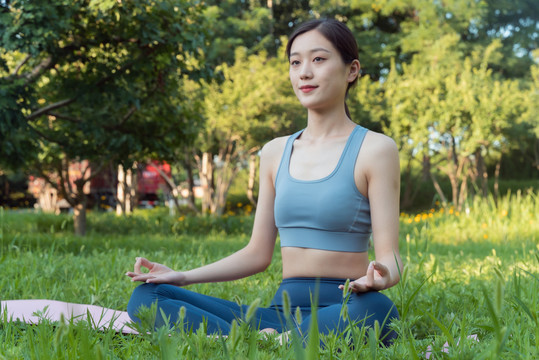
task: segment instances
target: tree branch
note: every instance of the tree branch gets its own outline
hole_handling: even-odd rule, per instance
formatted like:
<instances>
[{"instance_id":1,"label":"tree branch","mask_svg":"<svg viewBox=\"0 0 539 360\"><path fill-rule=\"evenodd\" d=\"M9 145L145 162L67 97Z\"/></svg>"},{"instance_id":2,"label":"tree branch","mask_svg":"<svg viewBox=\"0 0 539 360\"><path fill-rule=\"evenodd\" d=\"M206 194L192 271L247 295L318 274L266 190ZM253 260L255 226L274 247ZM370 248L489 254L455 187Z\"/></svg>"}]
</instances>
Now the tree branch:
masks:
<instances>
[{"instance_id":1,"label":"tree branch","mask_svg":"<svg viewBox=\"0 0 539 360\"><path fill-rule=\"evenodd\" d=\"M109 166L112 162L112 159L111 159L107 162L103 162L96 168L91 172L91 175L87 176L89 177L85 179L86 182L90 181L97 176L101 174L105 167ZM91 167L90 164L89 167Z\"/></svg>"},{"instance_id":2,"label":"tree branch","mask_svg":"<svg viewBox=\"0 0 539 360\"><path fill-rule=\"evenodd\" d=\"M11 74L12 76L16 76L17 74L20 70L27 62L31 57L32 56L28 54L23 60L19 63Z\"/></svg>"},{"instance_id":3,"label":"tree branch","mask_svg":"<svg viewBox=\"0 0 539 360\"><path fill-rule=\"evenodd\" d=\"M35 128L32 124L29 124L32 130L37 133L40 137L50 142L55 143L61 145L65 147L68 145L67 143L63 142L53 139L39 130Z\"/></svg>"},{"instance_id":4,"label":"tree branch","mask_svg":"<svg viewBox=\"0 0 539 360\"><path fill-rule=\"evenodd\" d=\"M63 170L62 160L61 159L56 169L57 174L58 172L59 180L59 184L57 188L60 192L63 197L70 205L74 206L74 203L71 198L67 191L65 181Z\"/></svg>"},{"instance_id":5,"label":"tree branch","mask_svg":"<svg viewBox=\"0 0 539 360\"><path fill-rule=\"evenodd\" d=\"M83 121L82 119L71 117L66 115L53 112L50 112L49 110L48 115L50 115L56 117L56 118L66 120L75 123L82 123Z\"/></svg>"},{"instance_id":6,"label":"tree branch","mask_svg":"<svg viewBox=\"0 0 539 360\"><path fill-rule=\"evenodd\" d=\"M49 111L71 104L77 99L73 98L69 98L71 99L65 99L49 105L35 111L31 114L26 117L27 120L32 120L42 115L46 115Z\"/></svg>"},{"instance_id":7,"label":"tree branch","mask_svg":"<svg viewBox=\"0 0 539 360\"><path fill-rule=\"evenodd\" d=\"M53 182L50 178L42 167L40 163L37 163L33 165L37 170L37 171L41 178L42 178L50 185L55 189L58 191L59 190L58 185L58 183Z\"/></svg>"},{"instance_id":8,"label":"tree branch","mask_svg":"<svg viewBox=\"0 0 539 360\"><path fill-rule=\"evenodd\" d=\"M120 122L117 124L112 126L108 126L104 125L103 128L110 130L117 130L122 128L122 127L129 118L137 111L137 107L134 105L132 105L127 112L122 118ZM155 94L155 90L158 86L154 86L149 92L148 90L148 95L142 99L140 100L140 104L142 104L152 96Z\"/></svg>"},{"instance_id":9,"label":"tree branch","mask_svg":"<svg viewBox=\"0 0 539 360\"><path fill-rule=\"evenodd\" d=\"M26 83L28 84L32 82L40 75L42 71L52 67L54 64L51 55L39 63L34 69L28 73L24 74L23 77L26 78L27 82Z\"/></svg>"},{"instance_id":10,"label":"tree branch","mask_svg":"<svg viewBox=\"0 0 539 360\"><path fill-rule=\"evenodd\" d=\"M69 192L70 195L75 194L72 186L69 172L70 162L67 158L67 155L64 159L63 164L61 167L60 171L65 171L62 176L63 178L63 182L67 183L67 188ZM75 206L75 204L72 205Z\"/></svg>"}]
</instances>

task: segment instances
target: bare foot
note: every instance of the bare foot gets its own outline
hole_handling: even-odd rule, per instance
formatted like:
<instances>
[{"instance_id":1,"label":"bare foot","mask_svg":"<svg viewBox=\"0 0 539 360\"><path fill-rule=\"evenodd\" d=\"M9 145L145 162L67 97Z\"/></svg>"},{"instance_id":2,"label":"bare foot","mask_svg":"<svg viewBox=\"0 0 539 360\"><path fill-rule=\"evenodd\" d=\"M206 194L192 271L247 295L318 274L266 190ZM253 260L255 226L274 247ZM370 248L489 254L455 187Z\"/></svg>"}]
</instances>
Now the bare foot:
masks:
<instances>
[{"instance_id":1,"label":"bare foot","mask_svg":"<svg viewBox=\"0 0 539 360\"><path fill-rule=\"evenodd\" d=\"M259 333L264 334L278 334L278 333L275 329L271 328L267 328L260 330Z\"/></svg>"},{"instance_id":2,"label":"bare foot","mask_svg":"<svg viewBox=\"0 0 539 360\"><path fill-rule=\"evenodd\" d=\"M288 342L290 331L279 334L278 331L272 328L266 328L259 331L260 332L258 333L266 335L268 337L271 335L279 335L274 337L274 339L277 339L282 346L284 342L285 343Z\"/></svg>"}]
</instances>

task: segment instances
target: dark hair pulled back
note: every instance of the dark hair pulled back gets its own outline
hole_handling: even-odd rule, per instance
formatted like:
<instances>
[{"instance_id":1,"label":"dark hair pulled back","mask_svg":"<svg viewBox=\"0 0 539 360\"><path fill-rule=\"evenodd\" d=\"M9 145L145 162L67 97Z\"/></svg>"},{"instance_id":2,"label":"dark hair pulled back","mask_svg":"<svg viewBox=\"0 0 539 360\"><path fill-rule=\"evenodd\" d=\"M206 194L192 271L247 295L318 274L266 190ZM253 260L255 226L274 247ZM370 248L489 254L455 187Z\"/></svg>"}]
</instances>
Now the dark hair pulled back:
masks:
<instances>
[{"instance_id":1,"label":"dark hair pulled back","mask_svg":"<svg viewBox=\"0 0 539 360\"><path fill-rule=\"evenodd\" d=\"M300 35L315 29L323 36L336 48L345 64L350 64L355 60L359 58L358 53L358 46L354 36L350 29L342 23L334 19L315 19L303 23L296 28L290 36L286 48L286 54L289 59L290 57L291 48L295 39ZM348 84L346 95L348 95L348 90L358 81L359 75L354 81ZM349 110L345 101L345 109L347 116L351 118Z\"/></svg>"}]
</instances>

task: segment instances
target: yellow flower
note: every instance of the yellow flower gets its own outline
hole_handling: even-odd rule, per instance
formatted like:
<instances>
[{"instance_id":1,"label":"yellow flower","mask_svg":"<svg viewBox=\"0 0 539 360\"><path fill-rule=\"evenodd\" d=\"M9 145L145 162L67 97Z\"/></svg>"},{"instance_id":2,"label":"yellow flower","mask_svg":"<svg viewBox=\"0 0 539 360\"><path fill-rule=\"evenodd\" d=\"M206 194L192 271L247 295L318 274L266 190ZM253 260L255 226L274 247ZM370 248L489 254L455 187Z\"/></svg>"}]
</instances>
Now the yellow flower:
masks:
<instances>
[{"instance_id":1,"label":"yellow flower","mask_svg":"<svg viewBox=\"0 0 539 360\"><path fill-rule=\"evenodd\" d=\"M185 220L185 216L183 215L181 216L177 219L181 222Z\"/></svg>"},{"instance_id":2,"label":"yellow flower","mask_svg":"<svg viewBox=\"0 0 539 360\"><path fill-rule=\"evenodd\" d=\"M488 234L484 234L483 237L483 239L488 239Z\"/></svg>"},{"instance_id":3,"label":"yellow flower","mask_svg":"<svg viewBox=\"0 0 539 360\"><path fill-rule=\"evenodd\" d=\"M238 202L237 205L238 208L240 208L244 205L240 202Z\"/></svg>"},{"instance_id":4,"label":"yellow flower","mask_svg":"<svg viewBox=\"0 0 539 360\"><path fill-rule=\"evenodd\" d=\"M408 224L411 224L413 221L410 217L407 221Z\"/></svg>"},{"instance_id":5,"label":"yellow flower","mask_svg":"<svg viewBox=\"0 0 539 360\"><path fill-rule=\"evenodd\" d=\"M487 228L487 224L486 223L482 223L481 226L483 229Z\"/></svg>"},{"instance_id":6,"label":"yellow flower","mask_svg":"<svg viewBox=\"0 0 539 360\"><path fill-rule=\"evenodd\" d=\"M503 209L505 210L502 210L501 215L503 217L507 216L508 214L507 210Z\"/></svg>"},{"instance_id":7,"label":"yellow flower","mask_svg":"<svg viewBox=\"0 0 539 360\"><path fill-rule=\"evenodd\" d=\"M421 219L422 218L418 215L414 218L415 222L419 222Z\"/></svg>"}]
</instances>

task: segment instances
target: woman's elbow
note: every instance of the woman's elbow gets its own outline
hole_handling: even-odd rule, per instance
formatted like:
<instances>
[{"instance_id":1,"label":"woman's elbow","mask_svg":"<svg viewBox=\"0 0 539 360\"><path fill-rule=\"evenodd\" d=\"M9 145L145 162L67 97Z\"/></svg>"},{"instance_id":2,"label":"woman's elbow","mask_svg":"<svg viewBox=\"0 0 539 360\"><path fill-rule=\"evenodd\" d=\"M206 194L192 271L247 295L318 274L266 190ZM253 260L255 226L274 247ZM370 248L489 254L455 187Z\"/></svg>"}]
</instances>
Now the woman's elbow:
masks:
<instances>
[{"instance_id":1,"label":"woman's elbow","mask_svg":"<svg viewBox=\"0 0 539 360\"><path fill-rule=\"evenodd\" d=\"M250 263L253 273L259 273L264 271L268 268L271 263L273 253L271 252L262 251L253 247L247 246L245 249L246 253L246 257Z\"/></svg>"},{"instance_id":2,"label":"woman's elbow","mask_svg":"<svg viewBox=\"0 0 539 360\"><path fill-rule=\"evenodd\" d=\"M256 273L259 273L264 271L270 266L272 259L272 257L270 256L260 256L260 257L256 262Z\"/></svg>"}]
</instances>

